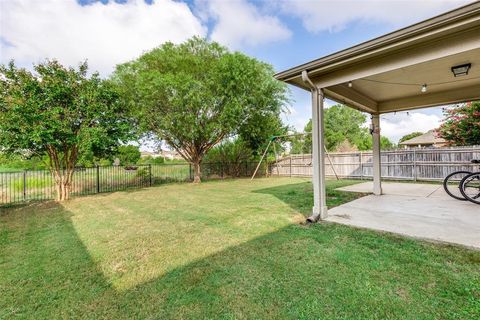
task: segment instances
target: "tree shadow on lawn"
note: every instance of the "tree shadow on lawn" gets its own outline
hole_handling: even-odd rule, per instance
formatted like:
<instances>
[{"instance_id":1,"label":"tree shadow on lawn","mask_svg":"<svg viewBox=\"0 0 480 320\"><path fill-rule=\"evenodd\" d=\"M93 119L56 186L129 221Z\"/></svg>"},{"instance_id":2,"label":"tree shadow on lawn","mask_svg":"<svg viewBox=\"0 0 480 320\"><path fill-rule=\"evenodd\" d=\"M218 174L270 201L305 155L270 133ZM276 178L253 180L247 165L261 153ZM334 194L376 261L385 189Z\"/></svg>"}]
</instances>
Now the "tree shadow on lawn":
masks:
<instances>
[{"instance_id":1,"label":"tree shadow on lawn","mask_svg":"<svg viewBox=\"0 0 480 320\"><path fill-rule=\"evenodd\" d=\"M66 318L146 319L263 318L309 318L382 319L391 318L414 319L450 318L477 319L480 315L479 301L480 293L480 253L446 246L438 246L338 225L321 224L308 227L292 225L174 269L162 276L124 291L114 289L83 244L71 221L72 213L57 204L39 205L29 213L19 210L13 210L0 217L2 224L0 235L0 287L2 291L0 318L26 318L43 319Z\"/></svg>"},{"instance_id":2,"label":"tree shadow on lawn","mask_svg":"<svg viewBox=\"0 0 480 320\"><path fill-rule=\"evenodd\" d=\"M259 193L272 195L288 205L293 209L306 216L311 215L313 204L313 184L309 181L300 183L283 185L254 191L255 193ZM344 180L328 180L326 193L327 195L327 207L332 208L341 205L367 195L366 193L362 193L348 192L336 190L338 188L361 182L360 181Z\"/></svg>"}]
</instances>

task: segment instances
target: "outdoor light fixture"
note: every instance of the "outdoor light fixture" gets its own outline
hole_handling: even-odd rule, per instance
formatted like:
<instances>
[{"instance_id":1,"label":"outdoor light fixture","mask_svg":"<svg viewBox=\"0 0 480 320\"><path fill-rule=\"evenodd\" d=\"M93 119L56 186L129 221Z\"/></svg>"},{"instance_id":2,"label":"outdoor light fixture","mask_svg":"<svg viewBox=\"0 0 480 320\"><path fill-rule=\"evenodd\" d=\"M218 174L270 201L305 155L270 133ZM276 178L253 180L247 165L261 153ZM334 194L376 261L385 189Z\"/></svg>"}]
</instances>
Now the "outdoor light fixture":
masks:
<instances>
[{"instance_id":1,"label":"outdoor light fixture","mask_svg":"<svg viewBox=\"0 0 480 320\"><path fill-rule=\"evenodd\" d=\"M352 88L351 87L353 86L352 81L349 81L348 83L348 87Z\"/></svg>"},{"instance_id":2,"label":"outdoor light fixture","mask_svg":"<svg viewBox=\"0 0 480 320\"><path fill-rule=\"evenodd\" d=\"M422 94L423 93L427 92L427 84L423 84L421 90Z\"/></svg>"},{"instance_id":3,"label":"outdoor light fixture","mask_svg":"<svg viewBox=\"0 0 480 320\"><path fill-rule=\"evenodd\" d=\"M469 64L465 64L451 67L451 70L455 77L468 75L469 70L471 67L471 63L467 63Z\"/></svg>"}]
</instances>

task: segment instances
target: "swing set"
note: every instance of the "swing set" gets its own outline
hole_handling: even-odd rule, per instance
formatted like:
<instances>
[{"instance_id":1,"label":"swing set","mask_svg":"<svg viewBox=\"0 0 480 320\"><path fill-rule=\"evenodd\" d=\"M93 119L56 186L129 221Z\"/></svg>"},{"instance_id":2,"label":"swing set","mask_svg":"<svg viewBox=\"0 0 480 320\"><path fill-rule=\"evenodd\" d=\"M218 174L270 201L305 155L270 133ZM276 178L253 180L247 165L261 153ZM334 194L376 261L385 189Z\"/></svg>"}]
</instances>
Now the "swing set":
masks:
<instances>
[{"instance_id":1,"label":"swing set","mask_svg":"<svg viewBox=\"0 0 480 320\"><path fill-rule=\"evenodd\" d=\"M272 137L269 142L262 156L260 161L257 166L251 178L252 181L255 177L263 161L267 154L269 149L273 142L273 147L275 158L275 163L277 164L277 173L279 173L279 169L278 167L281 166L277 152L276 148L275 143L278 140L296 136L303 135L311 135L311 132L307 132L303 133L299 133L283 135L273 136ZM329 154L326 149L326 147L324 147L325 153L326 154L333 171L337 180L339 180L339 178L332 162Z\"/></svg>"}]
</instances>

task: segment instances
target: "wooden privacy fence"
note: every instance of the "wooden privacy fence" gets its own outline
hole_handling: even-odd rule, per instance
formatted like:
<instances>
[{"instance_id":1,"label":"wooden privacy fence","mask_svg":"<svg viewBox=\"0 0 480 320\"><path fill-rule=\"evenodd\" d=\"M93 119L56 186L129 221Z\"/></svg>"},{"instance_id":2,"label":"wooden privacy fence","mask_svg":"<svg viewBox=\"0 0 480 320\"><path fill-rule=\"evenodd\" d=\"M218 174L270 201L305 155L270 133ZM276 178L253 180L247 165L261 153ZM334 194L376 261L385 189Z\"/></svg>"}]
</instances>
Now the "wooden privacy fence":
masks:
<instances>
[{"instance_id":1,"label":"wooden privacy fence","mask_svg":"<svg viewBox=\"0 0 480 320\"><path fill-rule=\"evenodd\" d=\"M447 175L452 172L460 170L473 171L478 169L478 165L474 165L469 162L473 159L480 159L480 146L473 147L439 148L423 149L403 149L391 151L386 151L381 153L381 166L382 178L390 179L421 180L442 180ZM335 171L339 177L345 178L366 179L372 178L372 163L373 157L372 152L348 152L346 153L328 153L332 163L331 165L328 156L325 157L326 167L326 175L331 177L335 176ZM312 176L312 158L310 154L299 154L286 156L273 163L270 168L272 175L287 176Z\"/></svg>"}]
</instances>

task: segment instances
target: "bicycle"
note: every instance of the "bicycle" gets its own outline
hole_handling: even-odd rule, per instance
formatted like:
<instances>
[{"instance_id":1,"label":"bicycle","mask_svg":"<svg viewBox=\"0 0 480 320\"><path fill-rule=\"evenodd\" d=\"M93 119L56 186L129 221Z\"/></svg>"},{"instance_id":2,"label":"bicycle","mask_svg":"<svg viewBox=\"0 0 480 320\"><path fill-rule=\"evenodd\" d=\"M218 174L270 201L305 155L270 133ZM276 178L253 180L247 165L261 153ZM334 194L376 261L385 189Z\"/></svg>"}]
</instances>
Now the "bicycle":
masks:
<instances>
[{"instance_id":1,"label":"bicycle","mask_svg":"<svg viewBox=\"0 0 480 320\"><path fill-rule=\"evenodd\" d=\"M462 171L457 171L450 174L444 179L443 186L446 193L455 199L463 201L467 200L480 205L480 172ZM480 160L472 160L471 163L476 164L480 164Z\"/></svg>"},{"instance_id":2,"label":"bicycle","mask_svg":"<svg viewBox=\"0 0 480 320\"><path fill-rule=\"evenodd\" d=\"M464 177L460 183L460 190L462 195L469 201L480 205L480 172L474 172ZM480 163L480 161L476 162L474 163Z\"/></svg>"}]
</instances>

